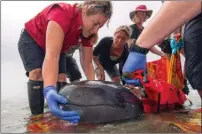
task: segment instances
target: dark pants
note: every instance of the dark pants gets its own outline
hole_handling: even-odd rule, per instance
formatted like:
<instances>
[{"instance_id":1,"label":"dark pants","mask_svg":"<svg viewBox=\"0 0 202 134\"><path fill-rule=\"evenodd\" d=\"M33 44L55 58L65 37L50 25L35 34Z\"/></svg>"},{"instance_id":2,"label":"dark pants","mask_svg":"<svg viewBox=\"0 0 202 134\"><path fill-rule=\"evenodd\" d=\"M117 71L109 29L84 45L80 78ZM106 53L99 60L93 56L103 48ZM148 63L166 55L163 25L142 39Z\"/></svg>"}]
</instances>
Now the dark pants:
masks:
<instances>
[{"instance_id":1,"label":"dark pants","mask_svg":"<svg viewBox=\"0 0 202 134\"><path fill-rule=\"evenodd\" d=\"M45 56L45 52L41 49L28 33L26 30L23 30L20 36L20 39L18 43L18 47L19 53L21 57L24 67L26 71L26 75L29 76L29 72L33 70L38 68L42 68L43 61ZM66 62L65 55L63 54L60 55L59 66L59 73L65 73L66 71Z\"/></svg>"},{"instance_id":2,"label":"dark pants","mask_svg":"<svg viewBox=\"0 0 202 134\"><path fill-rule=\"evenodd\" d=\"M74 56L66 56L66 72L68 79L69 77L70 82L77 81L75 80L80 80L82 78L81 73L79 69L78 65L76 61L73 57Z\"/></svg>"},{"instance_id":3,"label":"dark pants","mask_svg":"<svg viewBox=\"0 0 202 134\"><path fill-rule=\"evenodd\" d=\"M42 68L43 61L45 56L45 54L44 52L30 36L26 30L23 30L21 34L20 39L18 44L18 48L23 64L26 71L26 75L29 76L29 72L33 70L38 68ZM63 52L61 55L60 53L59 68L59 73L66 73L67 75L70 79L70 81L74 81L79 79L81 78L81 74L78 66L75 59L71 56L67 57Z\"/></svg>"},{"instance_id":4,"label":"dark pants","mask_svg":"<svg viewBox=\"0 0 202 134\"><path fill-rule=\"evenodd\" d=\"M104 71L105 69L107 73L111 79L115 78L116 77L120 77L120 74L118 69L116 65L109 67L104 67Z\"/></svg>"},{"instance_id":5,"label":"dark pants","mask_svg":"<svg viewBox=\"0 0 202 134\"><path fill-rule=\"evenodd\" d=\"M200 14L194 18L185 25L184 34L184 41L185 59L185 64L186 76L189 81L191 85L194 89L202 89L202 15Z\"/></svg>"}]
</instances>

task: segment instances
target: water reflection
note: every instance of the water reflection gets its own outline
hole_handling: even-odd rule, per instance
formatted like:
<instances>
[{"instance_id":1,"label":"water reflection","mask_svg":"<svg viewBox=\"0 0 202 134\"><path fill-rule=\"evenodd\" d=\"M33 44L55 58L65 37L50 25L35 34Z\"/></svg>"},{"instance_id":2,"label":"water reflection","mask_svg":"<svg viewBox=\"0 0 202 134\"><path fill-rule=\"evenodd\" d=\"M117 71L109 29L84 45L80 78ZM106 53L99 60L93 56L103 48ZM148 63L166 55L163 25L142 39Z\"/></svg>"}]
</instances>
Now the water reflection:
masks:
<instances>
[{"instance_id":1,"label":"water reflection","mask_svg":"<svg viewBox=\"0 0 202 134\"><path fill-rule=\"evenodd\" d=\"M179 129L174 123L178 122L184 122L183 126L187 125L187 130L194 132L201 132L200 127L201 129L201 121L199 117L195 118L195 121L197 118L198 122L197 123L193 122L194 118L192 114L165 112L167 113L155 114L141 115L139 118L127 121L122 122L118 122L107 124L93 124L81 123L76 126L72 125L65 121L60 120L49 113L37 117L31 118L28 120L28 124L26 126L26 132L36 132L40 133L45 132L54 132L61 133L59 132L72 133L121 133L138 133L136 132L145 133L157 133L159 132L164 133L168 133L170 132L175 133L179 133L183 132L183 129ZM201 116L201 113L200 115L197 116ZM177 124L180 125L179 123Z\"/></svg>"},{"instance_id":2,"label":"water reflection","mask_svg":"<svg viewBox=\"0 0 202 134\"><path fill-rule=\"evenodd\" d=\"M30 121L29 119L30 113L28 105L26 86L27 79L24 74L24 69L22 65L18 63L3 63L2 66L2 72L1 76L2 80L1 89L2 96L1 101L1 130L3 133L12 132L22 133L23 132L30 132L27 130L27 126ZM171 122L188 118L187 114L177 113L173 114L169 113L162 113L160 114L156 114L146 115L142 116L136 120L132 120L120 123L114 123L99 125L95 125L89 124L91 125L80 124L77 126L66 127L61 128L65 124L60 125L60 129L56 128L58 129L50 132L67 132L71 133L82 132L97 133L95 132L116 133L121 133L154 132L154 133L159 132L170 132L175 133L183 131L176 126L171 124ZM193 102L193 106L189 107L191 109L196 109L201 107L201 101L198 94L195 90L191 90L189 97Z\"/></svg>"}]
</instances>

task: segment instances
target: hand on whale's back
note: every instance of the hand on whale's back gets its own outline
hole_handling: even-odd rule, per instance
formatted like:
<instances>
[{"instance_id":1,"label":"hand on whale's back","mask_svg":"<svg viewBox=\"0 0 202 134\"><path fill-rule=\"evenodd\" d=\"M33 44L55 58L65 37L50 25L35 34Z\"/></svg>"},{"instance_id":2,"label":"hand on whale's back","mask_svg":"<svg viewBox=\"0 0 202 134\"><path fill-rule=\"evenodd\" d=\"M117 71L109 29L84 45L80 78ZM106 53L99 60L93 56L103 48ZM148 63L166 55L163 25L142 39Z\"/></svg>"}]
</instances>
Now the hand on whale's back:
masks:
<instances>
[{"instance_id":1,"label":"hand on whale's back","mask_svg":"<svg viewBox=\"0 0 202 134\"><path fill-rule=\"evenodd\" d=\"M142 110L141 108L141 104L140 100L127 89L119 84L113 83L114 82L100 81L82 81L80 82L79 82L68 84L62 88L59 92L59 94L63 95L68 101L69 103L61 106L65 110L74 110L80 113L81 118L80 122L97 123L101 123L108 122L117 121L135 118L136 117L140 114Z\"/></svg>"}]
</instances>

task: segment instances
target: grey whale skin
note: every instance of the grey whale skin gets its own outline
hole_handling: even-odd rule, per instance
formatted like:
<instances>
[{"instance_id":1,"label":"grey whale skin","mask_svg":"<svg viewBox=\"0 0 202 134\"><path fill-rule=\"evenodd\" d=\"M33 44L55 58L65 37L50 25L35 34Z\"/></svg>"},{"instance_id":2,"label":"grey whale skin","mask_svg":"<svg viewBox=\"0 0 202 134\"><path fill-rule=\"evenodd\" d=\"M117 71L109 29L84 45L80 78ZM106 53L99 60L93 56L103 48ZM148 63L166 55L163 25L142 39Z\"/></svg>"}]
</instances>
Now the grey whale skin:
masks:
<instances>
[{"instance_id":1,"label":"grey whale skin","mask_svg":"<svg viewBox=\"0 0 202 134\"><path fill-rule=\"evenodd\" d=\"M68 101L70 103L66 104L61 104L62 109L65 110L73 110L78 111L81 117L80 122L87 123L104 123L124 120L131 119L133 119L142 113L141 102L141 101L126 88L116 83L104 81L90 81L86 80L86 81L77 82L65 85L61 90L60 88L59 94L63 95Z\"/></svg>"}]
</instances>

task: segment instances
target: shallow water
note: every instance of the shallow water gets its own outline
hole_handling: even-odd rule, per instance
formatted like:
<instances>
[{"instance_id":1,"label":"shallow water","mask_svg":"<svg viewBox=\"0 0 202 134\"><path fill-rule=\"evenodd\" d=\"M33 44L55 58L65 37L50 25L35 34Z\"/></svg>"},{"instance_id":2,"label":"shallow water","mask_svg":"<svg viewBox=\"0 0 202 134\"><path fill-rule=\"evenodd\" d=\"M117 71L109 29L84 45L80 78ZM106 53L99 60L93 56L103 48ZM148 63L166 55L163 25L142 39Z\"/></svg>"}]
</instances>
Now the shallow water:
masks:
<instances>
[{"instance_id":1,"label":"shallow water","mask_svg":"<svg viewBox=\"0 0 202 134\"><path fill-rule=\"evenodd\" d=\"M28 104L26 85L27 79L24 74L24 70L23 66L18 63L22 62L20 61L15 62L6 62L0 65L2 66L1 75L1 131L3 133L21 133L28 132L26 125L29 121L30 112ZM175 133L183 131L173 125L169 122L173 121L186 118L187 114L160 113L162 114L156 114L144 115L136 120L132 120L120 123L113 123L102 125L80 125L73 127L67 131L67 128L58 130L56 132L86 132L93 133L97 132L114 133L124 133L151 132L162 132L160 133L169 132ZM193 105L188 109L196 109L201 107L201 101L199 96L196 90L191 90L188 98L193 101ZM107 77L108 81L110 79Z\"/></svg>"},{"instance_id":2,"label":"shallow water","mask_svg":"<svg viewBox=\"0 0 202 134\"><path fill-rule=\"evenodd\" d=\"M171 126L171 121L174 121L186 118L187 114L171 113L160 113L162 114L157 114L143 115L137 119L135 120L126 121L117 123L113 123L102 125L80 125L72 127L68 129L60 129L50 132L61 132L74 133L78 132L83 133L81 132L90 133L100 132L109 133L124 133L151 132L155 133L159 132L163 133L170 132L174 133L183 132L180 129L172 125ZM29 112L28 102L26 97L22 97L18 96L20 97L6 98L4 97L2 101L1 102L1 132L6 133L11 132L11 133L15 132L20 133L29 132L26 126L27 126L27 122L29 122L30 110ZM189 96L189 98L193 101L193 105L188 108L195 109L200 108L201 106L201 102L197 93L198 92L196 92L192 90Z\"/></svg>"}]
</instances>

